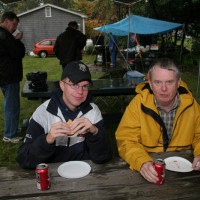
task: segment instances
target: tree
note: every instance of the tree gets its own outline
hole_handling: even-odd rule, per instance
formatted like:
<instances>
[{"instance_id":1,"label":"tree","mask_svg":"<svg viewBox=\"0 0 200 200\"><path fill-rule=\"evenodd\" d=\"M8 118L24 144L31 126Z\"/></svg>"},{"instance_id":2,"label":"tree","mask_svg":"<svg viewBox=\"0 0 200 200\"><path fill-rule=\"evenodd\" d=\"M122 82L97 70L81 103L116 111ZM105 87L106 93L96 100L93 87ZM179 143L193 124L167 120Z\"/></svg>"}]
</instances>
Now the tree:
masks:
<instances>
[{"instance_id":1,"label":"tree","mask_svg":"<svg viewBox=\"0 0 200 200\"><path fill-rule=\"evenodd\" d=\"M84 14L88 16L88 20L86 22L86 33L88 37L92 37L97 32L92 30L95 27L116 22L116 21L120 20L129 14L129 7L131 12L131 13L136 15L140 15L157 19L176 22L184 24L185 31L184 34L189 34L196 38L200 37L199 35L200 31L200 0L149 0L147 4L146 0L95 0L24 0L20 1L6 0L2 2L9 4L2 4L0 11L11 10L17 13L17 14L34 8L38 6L42 3L49 3ZM130 2L132 3L137 2L136 4L132 4L130 7L129 6L117 3L117 1Z\"/></svg>"},{"instance_id":2,"label":"tree","mask_svg":"<svg viewBox=\"0 0 200 200\"><path fill-rule=\"evenodd\" d=\"M86 22L86 34L88 38L93 38L97 33L98 32L92 29L99 26L101 26L108 23L112 23L118 20L116 13L116 9L113 3L109 0L100 0L94 1L80 0L78 1L74 1L74 5L73 9L77 12L77 11L84 14L88 16L88 20Z\"/></svg>"},{"instance_id":3,"label":"tree","mask_svg":"<svg viewBox=\"0 0 200 200\"><path fill-rule=\"evenodd\" d=\"M22 1L24 0L2 0L4 1L0 1L5 4L16 2Z\"/></svg>"}]
</instances>

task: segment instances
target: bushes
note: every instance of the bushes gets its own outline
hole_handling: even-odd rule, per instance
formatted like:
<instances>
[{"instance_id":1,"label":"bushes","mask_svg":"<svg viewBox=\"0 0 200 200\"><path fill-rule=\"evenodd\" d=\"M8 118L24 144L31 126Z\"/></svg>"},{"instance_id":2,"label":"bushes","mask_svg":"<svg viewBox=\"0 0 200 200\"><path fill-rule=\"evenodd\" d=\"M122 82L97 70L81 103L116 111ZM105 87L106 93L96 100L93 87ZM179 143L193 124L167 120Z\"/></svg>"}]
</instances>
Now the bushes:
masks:
<instances>
[{"instance_id":1,"label":"bushes","mask_svg":"<svg viewBox=\"0 0 200 200\"><path fill-rule=\"evenodd\" d=\"M94 46L89 46L87 47L86 47L85 51L87 55L96 55L97 53L96 48L95 50Z\"/></svg>"},{"instance_id":2,"label":"bushes","mask_svg":"<svg viewBox=\"0 0 200 200\"><path fill-rule=\"evenodd\" d=\"M191 51L192 49L192 53L194 56L198 56L200 52L200 38L193 38L192 48Z\"/></svg>"}]
</instances>

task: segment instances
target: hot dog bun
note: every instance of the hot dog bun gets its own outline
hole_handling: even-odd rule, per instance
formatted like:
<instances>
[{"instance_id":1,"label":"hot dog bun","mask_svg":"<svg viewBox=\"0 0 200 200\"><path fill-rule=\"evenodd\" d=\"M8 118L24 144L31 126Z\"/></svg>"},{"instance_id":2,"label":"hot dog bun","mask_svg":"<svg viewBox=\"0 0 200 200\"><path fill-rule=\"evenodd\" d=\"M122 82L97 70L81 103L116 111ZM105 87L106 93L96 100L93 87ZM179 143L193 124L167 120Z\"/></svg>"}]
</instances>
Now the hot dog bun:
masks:
<instances>
[{"instance_id":1,"label":"hot dog bun","mask_svg":"<svg viewBox=\"0 0 200 200\"><path fill-rule=\"evenodd\" d=\"M73 132L69 133L68 134L69 137L76 136L77 134ZM72 122L73 122L70 118L66 123L68 126L72 124Z\"/></svg>"},{"instance_id":2,"label":"hot dog bun","mask_svg":"<svg viewBox=\"0 0 200 200\"><path fill-rule=\"evenodd\" d=\"M70 119L66 122L67 125L71 125L73 121Z\"/></svg>"}]
</instances>

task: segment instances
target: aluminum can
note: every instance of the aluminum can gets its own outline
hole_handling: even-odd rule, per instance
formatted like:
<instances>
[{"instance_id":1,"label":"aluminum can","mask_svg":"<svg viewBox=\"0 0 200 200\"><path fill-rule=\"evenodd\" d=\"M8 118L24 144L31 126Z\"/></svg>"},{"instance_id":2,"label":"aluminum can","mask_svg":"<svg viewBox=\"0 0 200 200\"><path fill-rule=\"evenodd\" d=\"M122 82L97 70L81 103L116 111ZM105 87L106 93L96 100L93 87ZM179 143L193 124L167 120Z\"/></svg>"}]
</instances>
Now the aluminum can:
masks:
<instances>
[{"instance_id":1,"label":"aluminum can","mask_svg":"<svg viewBox=\"0 0 200 200\"><path fill-rule=\"evenodd\" d=\"M46 190L50 188L50 183L49 168L47 164L43 163L40 163L42 164L38 164L36 167L36 171L35 169L36 174L36 178L37 188L40 190Z\"/></svg>"},{"instance_id":2,"label":"aluminum can","mask_svg":"<svg viewBox=\"0 0 200 200\"><path fill-rule=\"evenodd\" d=\"M157 173L158 173L158 176L159 180L155 183L159 185L160 185L164 183L165 171L165 163L163 159L156 159L155 163L154 161L154 166Z\"/></svg>"}]
</instances>

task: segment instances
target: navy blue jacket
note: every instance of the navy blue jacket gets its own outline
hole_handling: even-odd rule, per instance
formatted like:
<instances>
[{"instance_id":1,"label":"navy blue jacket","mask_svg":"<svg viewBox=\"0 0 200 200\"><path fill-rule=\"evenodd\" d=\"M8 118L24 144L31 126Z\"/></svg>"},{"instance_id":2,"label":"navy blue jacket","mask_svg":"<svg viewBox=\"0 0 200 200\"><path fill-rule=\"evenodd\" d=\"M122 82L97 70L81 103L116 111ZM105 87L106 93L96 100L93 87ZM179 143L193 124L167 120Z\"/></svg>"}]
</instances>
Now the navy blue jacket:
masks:
<instances>
[{"instance_id":1,"label":"navy blue jacket","mask_svg":"<svg viewBox=\"0 0 200 200\"><path fill-rule=\"evenodd\" d=\"M112 148L110 143L108 139L105 134L102 116L100 111L98 107L88 99L84 103L79 106L75 112L70 111L65 105L62 99L62 94L60 90L55 93L51 99L45 102L36 109L31 118L24 142L19 149L17 157L17 160L21 167L34 169L37 164L41 163L64 162L74 160L85 160L89 159L96 163L104 163L108 161L112 158ZM49 131L52 124L59 121L68 121L68 118L72 120L81 116L83 116L89 119L91 123L98 127L98 132L95 136L88 132L81 136L70 138L66 136L57 138L55 144L48 144L46 140L46 135Z\"/></svg>"}]
</instances>

